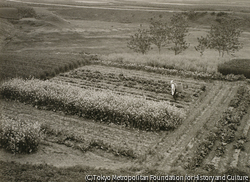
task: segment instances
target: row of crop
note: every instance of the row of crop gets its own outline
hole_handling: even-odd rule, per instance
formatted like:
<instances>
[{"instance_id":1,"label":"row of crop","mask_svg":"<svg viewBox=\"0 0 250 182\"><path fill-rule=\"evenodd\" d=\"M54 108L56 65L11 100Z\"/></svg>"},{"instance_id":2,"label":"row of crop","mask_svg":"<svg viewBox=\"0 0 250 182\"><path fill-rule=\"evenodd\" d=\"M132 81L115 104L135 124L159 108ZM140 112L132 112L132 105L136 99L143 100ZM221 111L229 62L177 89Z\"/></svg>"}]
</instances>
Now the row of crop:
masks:
<instances>
[{"instance_id":1,"label":"row of crop","mask_svg":"<svg viewBox=\"0 0 250 182\"><path fill-rule=\"evenodd\" d=\"M250 104L250 90L246 88L248 87L242 86L238 89L238 90L236 95L229 105L228 109L226 110L221 118L218 122L216 127L212 130L211 131L206 138L201 141L200 142L195 152L195 154L193 158L189 161L189 165L185 166L191 169L193 169L200 166L202 163L204 159L210 152L214 146L216 141L219 141L219 144L215 150L216 156L221 156L224 154L225 150L225 146L235 140L235 133L239 125L242 118L247 112L247 110Z\"/></svg>"},{"instance_id":2,"label":"row of crop","mask_svg":"<svg viewBox=\"0 0 250 182\"><path fill-rule=\"evenodd\" d=\"M146 66L148 65L133 63L127 63L119 62L105 61L98 60L93 62L93 63L107 66L111 66L115 67L128 69L141 70L145 71L150 72L167 75L173 75L185 77L190 77L196 79L201 79L206 80L210 79L215 80L220 80L231 81L244 80L246 79L244 75L236 75L232 74L224 75L220 73L209 73L205 72L189 71L183 70L171 69L160 67Z\"/></svg>"},{"instance_id":3,"label":"row of crop","mask_svg":"<svg viewBox=\"0 0 250 182\"><path fill-rule=\"evenodd\" d=\"M81 79L93 82L101 82L106 81L107 83L111 83L118 85L124 85L122 86L133 88L145 90L158 93L170 93L170 82L159 80L148 79L135 76L129 76L121 74L115 74L107 73L109 74L102 73L98 71L92 72L93 71L86 69L85 71L84 67L79 69L68 73L61 74L60 76L75 78Z\"/></svg>"},{"instance_id":4,"label":"row of crop","mask_svg":"<svg viewBox=\"0 0 250 182\"><path fill-rule=\"evenodd\" d=\"M66 72L74 69L79 67L90 63L90 61L86 59L84 59L80 61L79 60L68 63L65 64L51 69L47 71L45 71L38 75L37 78L44 80L55 76L60 73Z\"/></svg>"},{"instance_id":5,"label":"row of crop","mask_svg":"<svg viewBox=\"0 0 250 182\"><path fill-rule=\"evenodd\" d=\"M104 82L100 83L94 83L90 81L86 81L84 80L71 78L63 77L59 76L61 77L55 77L50 80L52 81L61 84L67 84L84 89L91 89L100 91L107 90L108 90L120 95L125 95L129 96L130 95L133 97L140 98L144 98L148 100L157 101L155 102L164 101L171 101L173 98L169 90L169 92L165 94L161 92L161 94L155 93L153 93L158 91L157 90L153 92L147 91L144 89L143 91L141 86L139 89L138 87L132 88L128 86L128 88L124 87L119 83L112 85L105 84ZM190 102L190 98L188 94L184 93L183 94L179 94L179 100L176 100L174 104L176 108L185 108L185 106L188 106L187 102ZM195 97L198 97L202 91L201 91L197 89L192 89L194 90L193 95L195 95ZM149 89L147 90L150 90L149 86L151 85L147 86ZM205 87L201 87L202 90Z\"/></svg>"},{"instance_id":6,"label":"row of crop","mask_svg":"<svg viewBox=\"0 0 250 182\"><path fill-rule=\"evenodd\" d=\"M135 98L131 96L120 95L113 93L110 91L102 91L86 90L68 85L63 85L48 81L43 81L34 79L30 80L14 79L2 84L1 91L2 96L9 99L13 99L32 104L37 107L45 107L51 110L60 110L70 114L76 114L83 117L105 122L109 123L110 122L124 125L145 130L167 130L176 128L182 121L185 116L185 114L183 110L170 105L170 103L162 101L158 102L147 100L144 98Z\"/></svg>"},{"instance_id":7,"label":"row of crop","mask_svg":"<svg viewBox=\"0 0 250 182\"><path fill-rule=\"evenodd\" d=\"M219 120L218 124L218 128L220 129L217 135L218 135L220 142L220 143L216 150L216 154L217 156L221 156L224 154L225 150L225 145L230 143L234 141L235 139L235 132L237 131L237 127L241 124L240 122L245 114L247 113L247 110L250 105L250 92L247 88L242 86L243 87L240 87L237 93L237 96L230 102L229 106L230 106L227 111L225 111L223 118Z\"/></svg>"},{"instance_id":8,"label":"row of crop","mask_svg":"<svg viewBox=\"0 0 250 182\"><path fill-rule=\"evenodd\" d=\"M45 140L51 141L50 136L53 136L53 142L66 145L66 146L85 152L89 151L93 149L100 149L107 152L112 153L117 156L121 156L119 155L125 156L130 158L134 158L138 157L138 155L133 149L125 147L117 143L115 144L102 141L104 140L94 138L90 139L88 139L80 134L73 132L75 131L70 131L62 129L59 127L55 129L48 124L43 124L42 123L41 128L45 133Z\"/></svg>"},{"instance_id":9,"label":"row of crop","mask_svg":"<svg viewBox=\"0 0 250 182\"><path fill-rule=\"evenodd\" d=\"M74 56L66 55L63 56L58 54L56 58L55 55L51 55L43 53L37 54L34 53L26 55L13 53L11 55L8 53L2 53L0 56L0 65L1 63L0 72L0 81L16 77L27 78L32 77L44 80L55 76L60 73L69 71L81 66L88 64L90 64L91 60L90 58L77 55Z\"/></svg>"}]
</instances>

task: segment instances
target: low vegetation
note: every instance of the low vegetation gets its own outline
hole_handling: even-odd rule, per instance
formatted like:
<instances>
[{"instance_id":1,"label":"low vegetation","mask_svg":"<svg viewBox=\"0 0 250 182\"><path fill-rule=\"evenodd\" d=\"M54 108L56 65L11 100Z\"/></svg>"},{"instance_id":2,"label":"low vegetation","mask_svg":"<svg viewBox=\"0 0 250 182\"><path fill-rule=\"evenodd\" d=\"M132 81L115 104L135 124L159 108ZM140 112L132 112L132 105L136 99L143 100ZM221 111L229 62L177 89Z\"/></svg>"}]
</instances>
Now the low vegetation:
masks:
<instances>
[{"instance_id":1,"label":"low vegetation","mask_svg":"<svg viewBox=\"0 0 250 182\"><path fill-rule=\"evenodd\" d=\"M225 146L235 140L235 132L236 132L242 118L247 112L250 102L250 91L244 86L240 86L234 98L229 105L229 108L225 111L224 112L222 118L217 122L217 126L213 129L211 131L207 137L201 141L200 142L198 147L196 150L195 155L190 161L189 165L185 167L195 169L193 168L199 167L202 163L204 159L210 152L214 146L216 141L220 142L219 143L215 150L216 154L216 156L223 156L223 155L225 151Z\"/></svg>"},{"instance_id":2,"label":"low vegetation","mask_svg":"<svg viewBox=\"0 0 250 182\"><path fill-rule=\"evenodd\" d=\"M65 72L86 64L90 63L90 58L79 55L65 54L56 56L52 54L44 53L34 53L27 53L26 55L17 53L11 53L13 54L5 53L0 53L0 65L1 63L0 72L0 81L16 77L27 78L32 77L42 79L46 79L54 76L62 72Z\"/></svg>"},{"instance_id":3,"label":"low vegetation","mask_svg":"<svg viewBox=\"0 0 250 182\"><path fill-rule=\"evenodd\" d=\"M234 59L229 61L218 65L218 72L222 73L224 75L232 74L239 75L243 75L247 78L250 78L250 59Z\"/></svg>"},{"instance_id":4,"label":"low vegetation","mask_svg":"<svg viewBox=\"0 0 250 182\"><path fill-rule=\"evenodd\" d=\"M91 151L97 149L99 149L113 154L116 156L123 156L131 158L136 158L142 154L137 151L133 148L128 146L124 147L120 142L109 142L105 140L93 137L94 138L87 136L87 132L83 133L78 133L75 129L75 131L64 128L61 126L57 125L53 126L52 124L48 122L49 123L43 123L40 128L44 131L45 135L44 141L45 140L50 142L54 142L59 144L63 144L69 147L79 150L83 152ZM80 128L83 130L87 130L87 128Z\"/></svg>"},{"instance_id":5,"label":"low vegetation","mask_svg":"<svg viewBox=\"0 0 250 182\"><path fill-rule=\"evenodd\" d=\"M213 73L204 72L190 71L185 70L181 69L165 68L164 67L149 66L144 63L145 64L132 63L134 62L130 61L127 63L123 62L122 59L121 59L117 61L94 61L98 64L115 67L122 68L130 69L139 70L161 74L168 75L176 75L184 77L191 77L197 79L202 79L206 80L210 79L215 80L222 80L231 81L244 80L246 79L244 75L236 75L232 74L226 75L221 75L223 74L217 72Z\"/></svg>"},{"instance_id":6,"label":"low vegetation","mask_svg":"<svg viewBox=\"0 0 250 182\"><path fill-rule=\"evenodd\" d=\"M109 91L103 91L85 90L80 88L67 85L63 85L48 81L42 81L34 79L30 80L14 79L2 84L1 89L1 93L5 98L18 100L27 103L31 103L36 107L42 108L43 107L50 110L60 110L66 113L72 114L76 114L83 117L109 123L111 122L145 130L166 130L173 129L180 125L185 116L185 114L183 110L170 105L170 103L163 101L158 102L147 100L144 98L136 98L129 96L123 96L115 94Z\"/></svg>"},{"instance_id":7,"label":"low vegetation","mask_svg":"<svg viewBox=\"0 0 250 182\"><path fill-rule=\"evenodd\" d=\"M74 181L78 182L85 181L86 174L87 175L100 175L105 174L106 176L116 174L115 171L104 169L98 169L90 167L80 166L71 167L65 168L58 168L50 165L44 164L35 165L29 164L22 164L14 162L6 162L0 161L0 168L1 180L2 182L19 181L33 182L36 181L65 181L70 182ZM120 174L126 175L128 174L124 172L120 172Z\"/></svg>"},{"instance_id":8,"label":"low vegetation","mask_svg":"<svg viewBox=\"0 0 250 182\"><path fill-rule=\"evenodd\" d=\"M5 117L7 116L2 115L0 119L0 146L13 153L30 153L36 151L43 134L41 130L40 129L40 125L36 122L27 121L23 121L11 118Z\"/></svg>"},{"instance_id":9,"label":"low vegetation","mask_svg":"<svg viewBox=\"0 0 250 182\"><path fill-rule=\"evenodd\" d=\"M171 93L170 83L171 79L175 79L171 76L166 76L160 75L156 73L149 73L147 72L134 70L132 71L128 69L112 67L108 67L103 65L86 65L86 66L76 69L66 73L62 73L55 77L50 79L54 82L62 84L68 84L85 89L106 90L110 90L118 94L125 95L130 95L139 98L144 97L148 100L159 101L173 101L173 98L170 93ZM197 94L197 98L204 90L202 90L202 86L197 85L197 82L201 83L203 86L207 84L202 81L192 81L190 80L183 83L185 91L180 94L178 101L174 103L176 107L181 108L187 108L191 101L194 94ZM181 78L175 81L177 82L181 82ZM192 99L196 100L196 97Z\"/></svg>"}]
</instances>

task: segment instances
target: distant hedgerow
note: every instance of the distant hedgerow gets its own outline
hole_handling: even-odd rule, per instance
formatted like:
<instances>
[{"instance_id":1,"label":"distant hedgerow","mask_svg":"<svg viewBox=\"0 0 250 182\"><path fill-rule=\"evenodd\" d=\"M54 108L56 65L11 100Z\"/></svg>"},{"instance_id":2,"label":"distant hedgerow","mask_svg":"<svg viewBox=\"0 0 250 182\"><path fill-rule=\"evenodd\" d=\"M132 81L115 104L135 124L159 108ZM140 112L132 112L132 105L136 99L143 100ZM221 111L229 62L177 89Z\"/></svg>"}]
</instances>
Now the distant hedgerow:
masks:
<instances>
[{"instance_id":1,"label":"distant hedgerow","mask_svg":"<svg viewBox=\"0 0 250 182\"><path fill-rule=\"evenodd\" d=\"M239 75L244 75L246 78L250 78L250 59L235 59L218 65L218 72L222 73L224 75L232 74Z\"/></svg>"}]
</instances>

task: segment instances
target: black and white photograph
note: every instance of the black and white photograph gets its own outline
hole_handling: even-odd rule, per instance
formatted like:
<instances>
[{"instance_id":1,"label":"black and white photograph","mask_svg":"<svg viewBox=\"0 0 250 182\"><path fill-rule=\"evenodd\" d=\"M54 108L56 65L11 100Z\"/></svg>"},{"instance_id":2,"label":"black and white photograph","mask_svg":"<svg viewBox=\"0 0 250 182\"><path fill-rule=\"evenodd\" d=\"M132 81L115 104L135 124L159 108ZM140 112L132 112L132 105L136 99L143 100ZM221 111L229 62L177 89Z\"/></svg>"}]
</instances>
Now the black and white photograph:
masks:
<instances>
[{"instance_id":1,"label":"black and white photograph","mask_svg":"<svg viewBox=\"0 0 250 182\"><path fill-rule=\"evenodd\" d=\"M226 182L231 181L248 182L250 178L250 0L0 0L0 182L145 182L200 182Z\"/></svg>"}]
</instances>

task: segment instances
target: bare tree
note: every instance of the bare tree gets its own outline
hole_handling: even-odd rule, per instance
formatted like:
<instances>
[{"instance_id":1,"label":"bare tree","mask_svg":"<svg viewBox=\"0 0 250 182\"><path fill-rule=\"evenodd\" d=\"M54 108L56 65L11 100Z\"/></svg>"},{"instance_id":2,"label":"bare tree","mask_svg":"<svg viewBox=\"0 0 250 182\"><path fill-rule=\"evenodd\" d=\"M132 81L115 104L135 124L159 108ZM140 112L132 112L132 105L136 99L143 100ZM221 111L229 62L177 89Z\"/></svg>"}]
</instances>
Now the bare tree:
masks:
<instances>
[{"instance_id":1,"label":"bare tree","mask_svg":"<svg viewBox=\"0 0 250 182\"><path fill-rule=\"evenodd\" d=\"M242 32L239 27L239 22L235 19L230 18L226 19L221 19L220 23L216 25L212 25L210 31L208 35L208 40L209 48L217 50L219 53L219 55L223 57L225 52L227 52L227 54L232 53L239 50L243 47L243 45L239 40L239 38Z\"/></svg>"},{"instance_id":2,"label":"bare tree","mask_svg":"<svg viewBox=\"0 0 250 182\"><path fill-rule=\"evenodd\" d=\"M169 49L174 50L175 54L176 55L180 53L189 47L189 45L185 40L185 36L187 35L188 31L188 27L187 22L185 18L182 14L175 14L171 19L171 23L169 29L168 35L168 39L173 43L173 46Z\"/></svg>"},{"instance_id":3,"label":"bare tree","mask_svg":"<svg viewBox=\"0 0 250 182\"><path fill-rule=\"evenodd\" d=\"M167 37L169 28L168 29L167 23L163 23L162 21L158 20L152 20L151 23L149 33L150 31L151 38L151 42L157 46L159 53L160 55L161 49L164 45L165 45L167 41Z\"/></svg>"},{"instance_id":4,"label":"bare tree","mask_svg":"<svg viewBox=\"0 0 250 182\"><path fill-rule=\"evenodd\" d=\"M129 41L127 46L131 49L135 51L136 52L140 53L145 54L151 49L151 42L148 30L140 28L139 28L137 32L138 33L136 33L130 37L130 41Z\"/></svg>"},{"instance_id":5,"label":"bare tree","mask_svg":"<svg viewBox=\"0 0 250 182\"><path fill-rule=\"evenodd\" d=\"M200 56L203 56L204 51L209 47L209 42L208 37L204 37L202 36L199 38L198 36L197 39L199 44L198 45L194 47L196 51L198 51L200 54Z\"/></svg>"}]
</instances>

